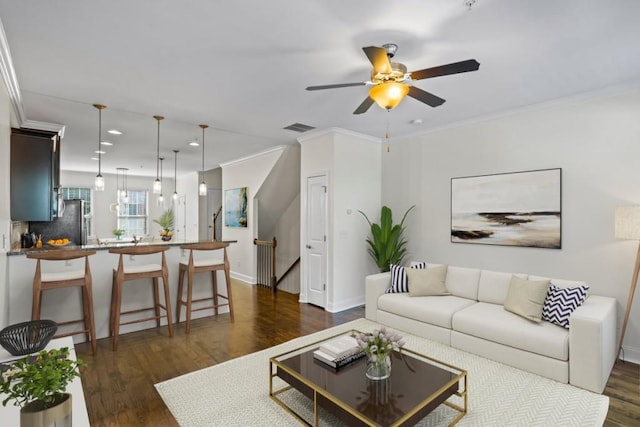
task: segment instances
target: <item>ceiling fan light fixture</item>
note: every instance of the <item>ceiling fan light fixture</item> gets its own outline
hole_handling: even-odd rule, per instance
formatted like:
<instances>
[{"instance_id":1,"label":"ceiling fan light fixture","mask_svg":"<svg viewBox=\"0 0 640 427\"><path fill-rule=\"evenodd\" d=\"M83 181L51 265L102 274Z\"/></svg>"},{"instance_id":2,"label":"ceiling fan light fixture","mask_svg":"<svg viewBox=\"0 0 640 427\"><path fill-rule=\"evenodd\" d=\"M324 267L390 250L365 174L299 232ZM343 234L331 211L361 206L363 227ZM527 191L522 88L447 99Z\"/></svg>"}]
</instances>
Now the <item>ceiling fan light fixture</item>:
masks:
<instances>
[{"instance_id":1,"label":"ceiling fan light fixture","mask_svg":"<svg viewBox=\"0 0 640 427\"><path fill-rule=\"evenodd\" d=\"M369 91L369 95L381 108L389 110L397 107L409 92L409 86L404 84L393 81L387 81L371 87Z\"/></svg>"}]
</instances>

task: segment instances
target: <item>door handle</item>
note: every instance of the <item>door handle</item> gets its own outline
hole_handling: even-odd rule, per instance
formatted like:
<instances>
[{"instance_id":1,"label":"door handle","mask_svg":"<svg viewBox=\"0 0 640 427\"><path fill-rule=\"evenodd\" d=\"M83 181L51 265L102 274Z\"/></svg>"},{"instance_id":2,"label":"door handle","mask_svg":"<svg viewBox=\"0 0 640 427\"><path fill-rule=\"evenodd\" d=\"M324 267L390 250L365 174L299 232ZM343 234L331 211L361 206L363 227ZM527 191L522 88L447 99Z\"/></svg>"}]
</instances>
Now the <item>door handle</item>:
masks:
<instances>
[{"instance_id":1,"label":"door handle","mask_svg":"<svg viewBox=\"0 0 640 427\"><path fill-rule=\"evenodd\" d=\"M307 249L311 249L311 247L308 243L306 246Z\"/></svg>"}]
</instances>

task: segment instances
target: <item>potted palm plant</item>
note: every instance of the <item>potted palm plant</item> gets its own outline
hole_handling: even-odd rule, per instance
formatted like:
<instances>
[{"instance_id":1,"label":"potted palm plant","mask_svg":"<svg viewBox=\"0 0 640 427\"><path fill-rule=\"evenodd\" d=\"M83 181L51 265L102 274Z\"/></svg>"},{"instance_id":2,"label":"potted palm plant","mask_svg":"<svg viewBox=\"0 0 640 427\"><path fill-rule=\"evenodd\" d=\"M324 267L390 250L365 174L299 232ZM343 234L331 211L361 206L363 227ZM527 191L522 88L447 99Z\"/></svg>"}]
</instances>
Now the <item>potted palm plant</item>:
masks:
<instances>
[{"instance_id":1,"label":"potted palm plant","mask_svg":"<svg viewBox=\"0 0 640 427\"><path fill-rule=\"evenodd\" d=\"M65 392L67 387L75 377L79 376L78 368L85 365L81 360L73 360L69 358L69 350L66 346L60 349L44 350L33 356L27 356L10 364L7 370L2 373L2 381L0 385L0 390L5 397L2 403L5 407L9 401L13 401L14 405L21 407L20 413L21 427L42 426L54 425L59 426L71 425L71 395Z\"/></svg>"},{"instance_id":2,"label":"potted palm plant","mask_svg":"<svg viewBox=\"0 0 640 427\"><path fill-rule=\"evenodd\" d=\"M163 213L159 218L152 220L156 223L161 226L162 229L160 233L161 237L163 241L170 241L173 235L174 219L174 213L172 209L166 209Z\"/></svg>"},{"instance_id":3,"label":"potted palm plant","mask_svg":"<svg viewBox=\"0 0 640 427\"><path fill-rule=\"evenodd\" d=\"M415 204L407 210L399 224L393 224L392 212L390 208L386 206L381 207L380 224L372 223L364 212L358 211L366 218L371 230L371 238L367 239L368 246L368 252L381 272L389 271L391 264L401 265L406 253L406 241L403 236L404 226L404 222L408 214L415 206Z\"/></svg>"}]
</instances>

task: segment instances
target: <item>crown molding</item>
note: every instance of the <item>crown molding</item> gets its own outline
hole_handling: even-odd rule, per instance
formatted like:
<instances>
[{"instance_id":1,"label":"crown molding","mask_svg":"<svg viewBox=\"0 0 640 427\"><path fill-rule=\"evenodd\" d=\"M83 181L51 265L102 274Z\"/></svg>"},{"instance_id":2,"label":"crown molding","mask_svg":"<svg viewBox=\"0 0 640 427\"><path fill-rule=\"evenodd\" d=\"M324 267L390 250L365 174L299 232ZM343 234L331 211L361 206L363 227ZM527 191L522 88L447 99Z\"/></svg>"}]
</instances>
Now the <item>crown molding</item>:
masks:
<instances>
[{"instance_id":1,"label":"crown molding","mask_svg":"<svg viewBox=\"0 0 640 427\"><path fill-rule=\"evenodd\" d=\"M9 46L1 19L0 22L0 73L5 84L14 113L20 127L55 132L59 134L60 138L64 137L65 126L60 124L37 121L27 119L24 109L21 93L11 56Z\"/></svg>"},{"instance_id":2,"label":"crown molding","mask_svg":"<svg viewBox=\"0 0 640 427\"><path fill-rule=\"evenodd\" d=\"M278 151L282 152L287 149L288 146L284 145L280 145L251 155L241 158L220 164L219 166L222 168L240 163L266 155L274 152L278 152Z\"/></svg>"},{"instance_id":3,"label":"crown molding","mask_svg":"<svg viewBox=\"0 0 640 427\"><path fill-rule=\"evenodd\" d=\"M316 129L306 132L302 135L297 138L297 141L301 144L311 139L314 139L321 136L329 134L333 135L338 134L358 138L372 142L379 143L383 140L377 137L337 127L330 127L323 129Z\"/></svg>"}]
</instances>

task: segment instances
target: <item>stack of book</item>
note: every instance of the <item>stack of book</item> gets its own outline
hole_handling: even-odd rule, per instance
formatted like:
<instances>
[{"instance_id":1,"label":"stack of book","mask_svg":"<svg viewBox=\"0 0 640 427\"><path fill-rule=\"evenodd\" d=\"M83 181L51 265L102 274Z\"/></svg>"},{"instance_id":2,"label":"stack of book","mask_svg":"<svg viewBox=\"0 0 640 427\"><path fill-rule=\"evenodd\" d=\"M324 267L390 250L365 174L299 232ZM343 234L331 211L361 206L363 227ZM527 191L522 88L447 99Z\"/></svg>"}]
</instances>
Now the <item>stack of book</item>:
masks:
<instances>
[{"instance_id":1,"label":"stack of book","mask_svg":"<svg viewBox=\"0 0 640 427\"><path fill-rule=\"evenodd\" d=\"M318 349L313 352L314 359L334 368L339 368L348 364L364 356L365 352L359 347L355 338L351 336L344 335L322 343Z\"/></svg>"}]
</instances>

